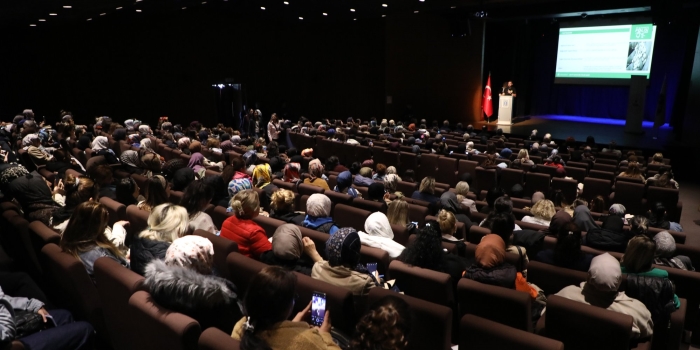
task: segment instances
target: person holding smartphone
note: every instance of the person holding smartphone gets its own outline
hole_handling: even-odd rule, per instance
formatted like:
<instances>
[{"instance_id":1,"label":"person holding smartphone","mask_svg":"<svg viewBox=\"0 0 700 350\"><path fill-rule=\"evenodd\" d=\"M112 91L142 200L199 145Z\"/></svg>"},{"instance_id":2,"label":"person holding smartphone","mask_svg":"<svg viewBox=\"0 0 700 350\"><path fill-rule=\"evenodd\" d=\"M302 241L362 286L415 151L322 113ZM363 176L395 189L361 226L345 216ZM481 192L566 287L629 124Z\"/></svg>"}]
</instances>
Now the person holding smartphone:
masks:
<instances>
[{"instance_id":1,"label":"person holding smartphone","mask_svg":"<svg viewBox=\"0 0 700 350\"><path fill-rule=\"evenodd\" d=\"M326 310L320 326L311 326L306 321L311 321L312 313L312 301L290 321L288 321L295 307L297 278L294 273L281 267L270 266L261 270L251 281L244 302L246 312L243 318L237 322L231 335L233 339L240 341L240 349L249 350L264 348L297 350L310 349L340 349L333 341L330 333L331 327L330 311ZM313 293L318 295L316 299L317 313L322 303L325 309L325 298L321 298L321 293Z\"/></svg>"}]
</instances>

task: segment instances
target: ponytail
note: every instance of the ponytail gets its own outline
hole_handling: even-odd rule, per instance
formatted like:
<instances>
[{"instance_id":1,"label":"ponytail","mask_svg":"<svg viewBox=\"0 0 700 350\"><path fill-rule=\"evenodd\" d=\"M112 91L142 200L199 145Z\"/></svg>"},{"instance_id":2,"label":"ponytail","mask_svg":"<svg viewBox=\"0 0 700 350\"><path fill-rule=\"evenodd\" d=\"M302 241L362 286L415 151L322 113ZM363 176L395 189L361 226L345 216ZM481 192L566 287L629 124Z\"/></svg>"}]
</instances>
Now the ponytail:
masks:
<instances>
[{"instance_id":1,"label":"ponytail","mask_svg":"<svg viewBox=\"0 0 700 350\"><path fill-rule=\"evenodd\" d=\"M246 321L243 327L243 333L241 337L240 344L240 349L245 350L272 350L265 340L262 339L255 334L261 331L260 330L256 331L255 327L251 321L251 317L248 316ZM257 327L260 329L261 327ZM269 327L265 327L266 329Z\"/></svg>"}]
</instances>

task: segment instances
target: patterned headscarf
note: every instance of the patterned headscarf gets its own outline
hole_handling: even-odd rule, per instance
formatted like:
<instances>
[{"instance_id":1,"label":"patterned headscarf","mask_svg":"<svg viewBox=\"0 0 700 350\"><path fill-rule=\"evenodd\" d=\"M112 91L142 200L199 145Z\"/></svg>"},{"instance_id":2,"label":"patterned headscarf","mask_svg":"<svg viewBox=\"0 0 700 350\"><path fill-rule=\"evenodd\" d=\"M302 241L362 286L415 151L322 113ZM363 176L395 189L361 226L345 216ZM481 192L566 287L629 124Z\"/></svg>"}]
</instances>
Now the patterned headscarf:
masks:
<instances>
[{"instance_id":1,"label":"patterned headscarf","mask_svg":"<svg viewBox=\"0 0 700 350\"><path fill-rule=\"evenodd\" d=\"M271 183L271 169L269 164L265 163L266 164L260 164L256 166L253 172L253 179L256 188L263 188Z\"/></svg>"},{"instance_id":2,"label":"patterned headscarf","mask_svg":"<svg viewBox=\"0 0 700 350\"><path fill-rule=\"evenodd\" d=\"M187 137L182 137L178 140L177 144L179 148L184 148L189 146L191 142L191 140Z\"/></svg>"},{"instance_id":3,"label":"patterned headscarf","mask_svg":"<svg viewBox=\"0 0 700 350\"><path fill-rule=\"evenodd\" d=\"M656 244L656 255L663 258L671 258L675 254L676 248L676 244L674 239L672 235L667 231L662 231L653 236L653 238Z\"/></svg>"},{"instance_id":4,"label":"patterned headscarf","mask_svg":"<svg viewBox=\"0 0 700 350\"><path fill-rule=\"evenodd\" d=\"M223 152L230 151L234 149L234 144L230 141L232 140L225 140L227 141L223 141L220 145L220 147Z\"/></svg>"},{"instance_id":5,"label":"patterned headscarf","mask_svg":"<svg viewBox=\"0 0 700 350\"><path fill-rule=\"evenodd\" d=\"M140 148L145 149L143 150L153 151L151 145L151 141L149 138L145 137L140 143Z\"/></svg>"},{"instance_id":6,"label":"patterned headscarf","mask_svg":"<svg viewBox=\"0 0 700 350\"><path fill-rule=\"evenodd\" d=\"M354 228L347 227L341 228L332 235L331 236L326 243L326 254L329 263L331 267L342 266L349 267L358 272L367 272L366 267L360 264L360 257L361 241L357 232Z\"/></svg>"},{"instance_id":7,"label":"patterned headscarf","mask_svg":"<svg viewBox=\"0 0 700 350\"><path fill-rule=\"evenodd\" d=\"M286 163L284 170L284 175L283 180L286 182L296 182L300 180L300 163L291 162L287 164Z\"/></svg>"},{"instance_id":8,"label":"patterned headscarf","mask_svg":"<svg viewBox=\"0 0 700 350\"><path fill-rule=\"evenodd\" d=\"M311 178L311 180L322 177L323 173L323 166L319 159L315 159L309 162L309 174Z\"/></svg>"},{"instance_id":9,"label":"patterned headscarf","mask_svg":"<svg viewBox=\"0 0 700 350\"><path fill-rule=\"evenodd\" d=\"M132 150L126 150L120 155L120 159L122 163L128 166L134 167L138 168L138 154L136 151Z\"/></svg>"},{"instance_id":10,"label":"patterned headscarf","mask_svg":"<svg viewBox=\"0 0 700 350\"><path fill-rule=\"evenodd\" d=\"M251 189L253 188L251 181L248 177L244 177L240 178L235 178L231 180L228 184L228 193L231 198L236 194L241 191Z\"/></svg>"},{"instance_id":11,"label":"patterned headscarf","mask_svg":"<svg viewBox=\"0 0 700 350\"><path fill-rule=\"evenodd\" d=\"M278 227L273 235L272 244L272 249L275 256L284 260L298 260L301 256L303 252L304 246L302 239L302 235L299 227L293 224L285 224Z\"/></svg>"},{"instance_id":12,"label":"patterned headscarf","mask_svg":"<svg viewBox=\"0 0 700 350\"><path fill-rule=\"evenodd\" d=\"M22 143L23 147L31 146L33 141L35 140L39 140L40 139L38 135L36 134L28 134L22 139Z\"/></svg>"},{"instance_id":13,"label":"patterned headscarf","mask_svg":"<svg viewBox=\"0 0 700 350\"><path fill-rule=\"evenodd\" d=\"M178 266L188 268L203 274L208 275L212 273L214 253L213 244L206 238L195 235L189 235L177 239L173 241L167 250L164 261L167 266Z\"/></svg>"}]
</instances>

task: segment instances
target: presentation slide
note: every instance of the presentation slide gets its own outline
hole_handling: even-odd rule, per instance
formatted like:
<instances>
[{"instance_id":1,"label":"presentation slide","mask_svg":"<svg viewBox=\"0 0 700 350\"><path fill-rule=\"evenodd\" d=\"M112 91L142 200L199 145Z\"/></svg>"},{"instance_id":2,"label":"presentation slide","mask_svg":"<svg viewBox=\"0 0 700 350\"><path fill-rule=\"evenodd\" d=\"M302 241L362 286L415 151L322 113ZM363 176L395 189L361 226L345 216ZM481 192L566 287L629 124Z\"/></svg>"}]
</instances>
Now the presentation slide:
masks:
<instances>
[{"instance_id":1,"label":"presentation slide","mask_svg":"<svg viewBox=\"0 0 700 350\"><path fill-rule=\"evenodd\" d=\"M592 79L597 82L608 80L624 84L633 75L642 75L649 78L651 68L656 28L653 24L637 24L633 25L600 26L592 27L560 28L555 78L555 83L588 83L584 80Z\"/></svg>"}]
</instances>

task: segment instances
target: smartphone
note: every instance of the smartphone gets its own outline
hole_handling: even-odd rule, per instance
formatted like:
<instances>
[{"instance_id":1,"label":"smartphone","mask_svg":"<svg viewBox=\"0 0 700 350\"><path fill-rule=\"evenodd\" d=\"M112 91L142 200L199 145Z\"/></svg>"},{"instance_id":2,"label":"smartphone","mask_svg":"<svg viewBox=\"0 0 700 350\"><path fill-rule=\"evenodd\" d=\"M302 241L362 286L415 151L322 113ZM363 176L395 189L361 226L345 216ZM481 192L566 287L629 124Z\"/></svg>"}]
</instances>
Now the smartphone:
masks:
<instances>
[{"instance_id":1,"label":"smartphone","mask_svg":"<svg viewBox=\"0 0 700 350\"><path fill-rule=\"evenodd\" d=\"M370 274L375 274L373 273L377 271L377 263L368 263L366 266Z\"/></svg>"},{"instance_id":2,"label":"smartphone","mask_svg":"<svg viewBox=\"0 0 700 350\"><path fill-rule=\"evenodd\" d=\"M413 225L418 226L418 222L411 222Z\"/></svg>"},{"instance_id":3,"label":"smartphone","mask_svg":"<svg viewBox=\"0 0 700 350\"><path fill-rule=\"evenodd\" d=\"M450 151L449 154L452 155L454 151Z\"/></svg>"},{"instance_id":4,"label":"smartphone","mask_svg":"<svg viewBox=\"0 0 700 350\"><path fill-rule=\"evenodd\" d=\"M321 326L324 320L326 308L326 294L319 292L313 292L312 297L312 310L311 321L314 326Z\"/></svg>"}]
</instances>

